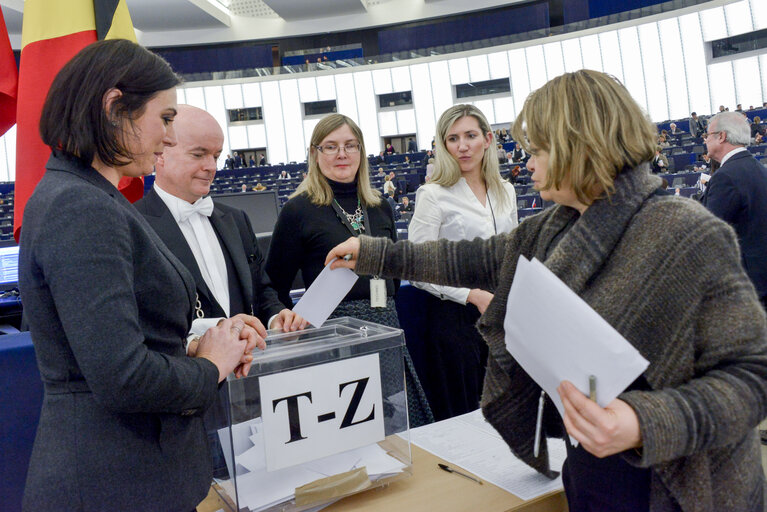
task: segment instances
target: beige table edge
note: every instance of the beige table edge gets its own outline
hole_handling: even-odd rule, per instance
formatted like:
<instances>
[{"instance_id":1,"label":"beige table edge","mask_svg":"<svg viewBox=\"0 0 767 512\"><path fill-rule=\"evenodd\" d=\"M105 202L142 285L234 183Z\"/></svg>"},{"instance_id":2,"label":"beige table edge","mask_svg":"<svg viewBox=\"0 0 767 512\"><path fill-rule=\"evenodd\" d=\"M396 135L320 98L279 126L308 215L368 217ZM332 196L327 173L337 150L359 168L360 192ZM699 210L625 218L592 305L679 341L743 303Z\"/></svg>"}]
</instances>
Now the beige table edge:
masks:
<instances>
[{"instance_id":1,"label":"beige table edge","mask_svg":"<svg viewBox=\"0 0 767 512\"><path fill-rule=\"evenodd\" d=\"M386 486L370 490L346 498L322 510L329 512L363 511L368 512L432 512L436 510L442 512L567 512L568 508L563 491L556 491L534 499L525 501L492 484L485 482L481 485L459 476L442 471L437 467L437 463L446 461L412 444L413 475L396 481ZM197 508L198 512L215 512L220 509L229 510L212 488L209 495Z\"/></svg>"}]
</instances>

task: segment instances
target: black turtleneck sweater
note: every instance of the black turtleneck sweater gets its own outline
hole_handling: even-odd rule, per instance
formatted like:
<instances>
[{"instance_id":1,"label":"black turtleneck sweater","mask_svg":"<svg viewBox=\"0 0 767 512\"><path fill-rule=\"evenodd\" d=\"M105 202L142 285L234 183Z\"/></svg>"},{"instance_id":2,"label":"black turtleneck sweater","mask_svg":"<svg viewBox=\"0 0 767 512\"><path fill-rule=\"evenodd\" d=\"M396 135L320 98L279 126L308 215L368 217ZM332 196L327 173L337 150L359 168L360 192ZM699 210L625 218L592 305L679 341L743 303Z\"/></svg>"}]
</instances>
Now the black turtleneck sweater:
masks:
<instances>
[{"instance_id":1,"label":"black turtleneck sweater","mask_svg":"<svg viewBox=\"0 0 767 512\"><path fill-rule=\"evenodd\" d=\"M305 287L309 287L323 269L325 258L331 249L349 238L353 234L338 217L332 206L319 206L312 204L307 195L303 194L289 200L282 208L273 233L266 266L266 270L279 297L286 304L291 304L289 293L297 271L301 270ZM397 235L392 211L387 201L383 200L378 206L367 208L368 217L371 233L365 233L373 236L386 237L396 241ZM328 180L337 201L344 210L351 214L356 210L358 200L356 183L341 183ZM369 277L361 276L344 300L370 300ZM391 280L387 280L387 296L392 297L395 291L395 283Z\"/></svg>"}]
</instances>

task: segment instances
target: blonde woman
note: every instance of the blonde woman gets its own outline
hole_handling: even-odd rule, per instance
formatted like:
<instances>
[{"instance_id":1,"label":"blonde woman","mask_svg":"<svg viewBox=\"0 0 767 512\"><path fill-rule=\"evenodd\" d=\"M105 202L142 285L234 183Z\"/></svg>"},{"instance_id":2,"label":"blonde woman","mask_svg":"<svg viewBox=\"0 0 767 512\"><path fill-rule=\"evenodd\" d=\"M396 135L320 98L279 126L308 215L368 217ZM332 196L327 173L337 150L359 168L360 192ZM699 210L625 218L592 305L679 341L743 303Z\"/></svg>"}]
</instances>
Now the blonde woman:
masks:
<instances>
[{"instance_id":1,"label":"blonde woman","mask_svg":"<svg viewBox=\"0 0 767 512\"><path fill-rule=\"evenodd\" d=\"M437 123L435 171L429 182L417 190L415 211L409 227L409 239L415 242L443 239L454 240L471 240L477 237L486 238L513 230L518 224L514 186L501 179L493 135L488 122L480 110L470 105L456 105L445 111ZM423 294L427 305L425 349L430 360L423 383L435 418L439 420L474 410L478 407L487 358L487 347L474 325L493 297L490 292L477 288L458 288L421 283L412 283L430 294Z\"/></svg>"},{"instance_id":2,"label":"blonde woman","mask_svg":"<svg viewBox=\"0 0 767 512\"><path fill-rule=\"evenodd\" d=\"M695 201L658 194L661 180L648 172L655 146L655 127L620 82L601 72L582 70L555 78L528 97L513 126L513 136L532 154L527 166L542 197L558 204L526 220L512 233L474 242L397 243L365 237L347 241L329 254L352 254L352 260L333 263L367 273L455 285L482 286L495 292L495 297L477 325L491 350L482 400L483 413L519 458L540 472L551 476L545 437L574 437L580 446L568 445L562 476L570 510L719 512L730 511L756 512L765 509L765 482L756 427L767 414L767 320L754 288L741 265L735 231ZM568 381L557 388L564 405L564 419L545 401L541 452L534 457L535 423L540 388L505 350L503 321L519 255L538 258L632 344L651 364L627 390L604 408L589 400ZM539 322L547 321L547 304L541 303Z\"/></svg>"},{"instance_id":3,"label":"blonde woman","mask_svg":"<svg viewBox=\"0 0 767 512\"><path fill-rule=\"evenodd\" d=\"M370 184L369 169L362 132L353 120L341 114L330 114L317 124L312 134L307 166L308 174L282 208L272 236L266 270L281 301L291 304L290 291L296 275L300 269L306 289L310 286L323 269L325 256L332 247L351 236L366 234L396 241L397 233L391 207ZM398 328L399 324L393 298L400 283L394 279L376 280L366 277L358 280L332 316L350 316ZM408 355L408 392L411 426L431 422L432 416ZM384 287L386 299L382 307L371 303L371 285Z\"/></svg>"}]
</instances>

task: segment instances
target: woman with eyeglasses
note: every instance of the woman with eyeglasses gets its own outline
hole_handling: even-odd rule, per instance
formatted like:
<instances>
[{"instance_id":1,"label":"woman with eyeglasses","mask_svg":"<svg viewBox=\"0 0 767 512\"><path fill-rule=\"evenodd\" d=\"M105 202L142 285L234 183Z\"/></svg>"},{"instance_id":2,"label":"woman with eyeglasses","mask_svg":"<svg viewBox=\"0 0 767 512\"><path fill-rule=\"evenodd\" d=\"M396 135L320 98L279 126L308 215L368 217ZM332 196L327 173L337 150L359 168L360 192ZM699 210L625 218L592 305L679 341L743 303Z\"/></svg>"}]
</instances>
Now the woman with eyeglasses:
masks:
<instances>
[{"instance_id":1,"label":"woman with eyeglasses","mask_svg":"<svg viewBox=\"0 0 767 512\"><path fill-rule=\"evenodd\" d=\"M341 114L330 114L317 124L311 137L308 159L308 174L282 208L272 236L266 270L280 299L291 304L290 289L299 269L306 289L310 286L324 268L325 256L331 248L352 236L366 234L396 241L397 237L393 213L390 206L370 184L369 169L362 132L353 120ZM364 277L359 279L335 311L331 317L349 316L399 328L399 324L393 298L399 284L399 280ZM431 411L407 355L408 393L411 427L432 421ZM372 303L371 292L374 286L385 299L382 303Z\"/></svg>"}]
</instances>

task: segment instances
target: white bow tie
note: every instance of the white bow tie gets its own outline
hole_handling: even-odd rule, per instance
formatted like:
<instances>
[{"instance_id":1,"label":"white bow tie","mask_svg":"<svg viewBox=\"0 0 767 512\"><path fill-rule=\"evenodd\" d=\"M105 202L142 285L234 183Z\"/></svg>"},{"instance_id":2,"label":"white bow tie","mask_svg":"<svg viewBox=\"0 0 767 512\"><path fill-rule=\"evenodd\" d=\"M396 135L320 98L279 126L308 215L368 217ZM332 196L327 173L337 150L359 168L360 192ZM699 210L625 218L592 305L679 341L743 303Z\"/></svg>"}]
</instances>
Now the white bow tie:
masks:
<instances>
[{"instance_id":1,"label":"white bow tie","mask_svg":"<svg viewBox=\"0 0 767 512\"><path fill-rule=\"evenodd\" d=\"M179 221L182 222L186 220L194 213L198 213L209 218L212 213L214 208L214 204L210 196L209 196L196 200L196 202L192 204L185 201L181 201L178 203L179 207Z\"/></svg>"}]
</instances>

